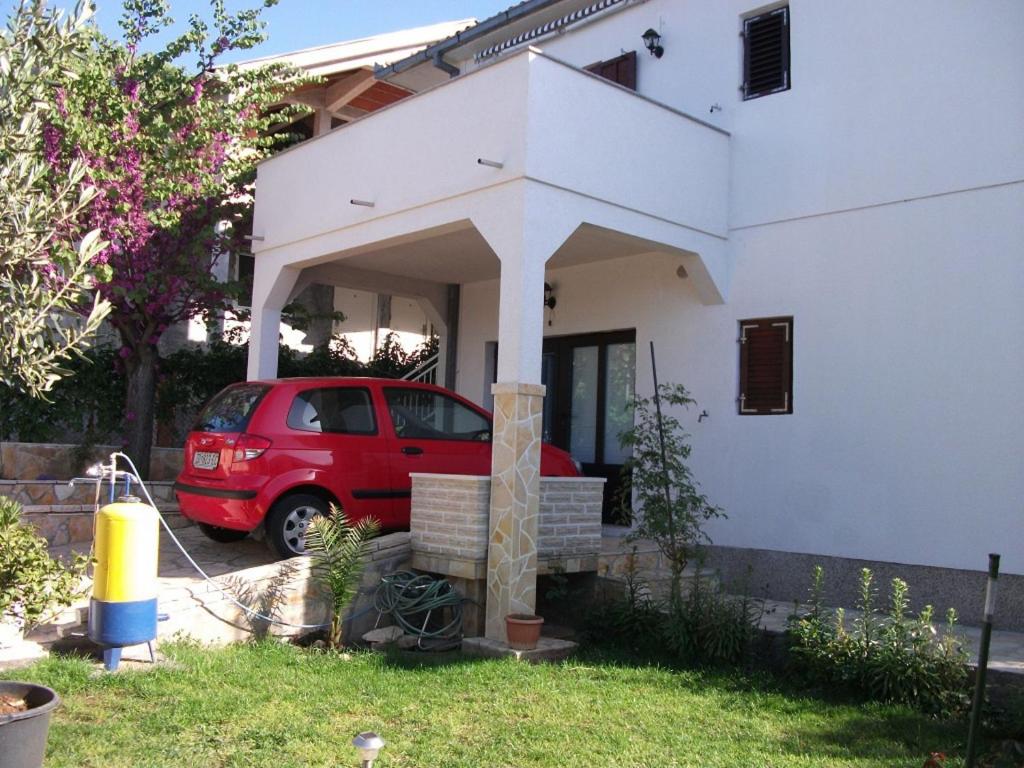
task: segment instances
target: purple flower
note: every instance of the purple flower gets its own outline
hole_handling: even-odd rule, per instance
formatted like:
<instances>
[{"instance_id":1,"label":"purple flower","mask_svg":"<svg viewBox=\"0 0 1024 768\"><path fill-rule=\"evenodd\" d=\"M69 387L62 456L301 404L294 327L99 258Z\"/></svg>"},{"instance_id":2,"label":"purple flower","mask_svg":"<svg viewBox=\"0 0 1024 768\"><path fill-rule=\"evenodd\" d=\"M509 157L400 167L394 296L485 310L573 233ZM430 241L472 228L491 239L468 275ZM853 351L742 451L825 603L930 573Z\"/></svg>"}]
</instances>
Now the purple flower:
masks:
<instances>
[{"instance_id":1,"label":"purple flower","mask_svg":"<svg viewBox=\"0 0 1024 768\"><path fill-rule=\"evenodd\" d=\"M60 152L63 135L60 130L51 124L47 124L43 129L44 149L44 157L51 167L57 167L60 159Z\"/></svg>"},{"instance_id":2,"label":"purple flower","mask_svg":"<svg viewBox=\"0 0 1024 768\"><path fill-rule=\"evenodd\" d=\"M62 118L67 118L69 114L67 109L66 90L62 87L57 87L55 93L55 102L58 112Z\"/></svg>"},{"instance_id":3,"label":"purple flower","mask_svg":"<svg viewBox=\"0 0 1024 768\"><path fill-rule=\"evenodd\" d=\"M123 91L131 101L137 101L140 84L137 80L130 78L125 80L122 86Z\"/></svg>"}]
</instances>

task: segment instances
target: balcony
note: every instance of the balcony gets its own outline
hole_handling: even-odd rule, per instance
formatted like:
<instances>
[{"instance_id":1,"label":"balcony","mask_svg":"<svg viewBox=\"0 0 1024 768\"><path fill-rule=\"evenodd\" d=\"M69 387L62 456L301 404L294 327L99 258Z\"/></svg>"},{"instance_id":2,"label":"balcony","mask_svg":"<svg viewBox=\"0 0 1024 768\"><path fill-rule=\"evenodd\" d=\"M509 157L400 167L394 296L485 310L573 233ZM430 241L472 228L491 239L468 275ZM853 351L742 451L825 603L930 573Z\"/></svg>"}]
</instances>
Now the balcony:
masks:
<instances>
[{"instance_id":1,"label":"balcony","mask_svg":"<svg viewBox=\"0 0 1024 768\"><path fill-rule=\"evenodd\" d=\"M279 265L309 266L411 236L415 231L473 219L482 210L508 204L511 193L527 187L544 191L547 207L568 212L595 227L629 234L703 256L721 247L726 237L730 139L724 131L538 52L531 48L405 100L263 162L258 173L254 232L263 238L257 253L273 253ZM714 281L720 281L718 266L707 264ZM649 232L630 218L654 226Z\"/></svg>"}]
</instances>

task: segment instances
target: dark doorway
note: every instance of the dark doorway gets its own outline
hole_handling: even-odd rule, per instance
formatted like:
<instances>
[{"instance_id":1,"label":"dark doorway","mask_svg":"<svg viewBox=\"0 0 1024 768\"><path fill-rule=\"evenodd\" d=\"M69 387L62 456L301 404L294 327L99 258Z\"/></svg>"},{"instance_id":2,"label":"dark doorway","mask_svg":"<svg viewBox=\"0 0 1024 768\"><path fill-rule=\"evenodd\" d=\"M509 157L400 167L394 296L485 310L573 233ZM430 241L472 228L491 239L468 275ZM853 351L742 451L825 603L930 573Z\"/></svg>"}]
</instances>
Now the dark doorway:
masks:
<instances>
[{"instance_id":1,"label":"dark doorway","mask_svg":"<svg viewBox=\"0 0 1024 768\"><path fill-rule=\"evenodd\" d=\"M623 465L630 453L619 444L618 434L633 425L632 406L635 390L635 330L628 330L572 336L546 338L544 342L542 381L547 388L544 412L543 436L546 441L566 450L581 463L586 476L607 478L604 495L603 521L607 524L628 524L628 513L624 515L620 508L619 497L623 481Z\"/></svg>"},{"instance_id":2,"label":"dark doorway","mask_svg":"<svg viewBox=\"0 0 1024 768\"><path fill-rule=\"evenodd\" d=\"M604 524L629 525L631 512L622 510L619 498L625 477L624 463L631 454L619 444L618 434L633 425L632 405L635 393L635 329L544 338L542 365L542 382L546 388L543 416L543 440L567 451L582 465L584 476L605 478L603 520ZM497 371L497 345L493 345L493 371Z\"/></svg>"}]
</instances>

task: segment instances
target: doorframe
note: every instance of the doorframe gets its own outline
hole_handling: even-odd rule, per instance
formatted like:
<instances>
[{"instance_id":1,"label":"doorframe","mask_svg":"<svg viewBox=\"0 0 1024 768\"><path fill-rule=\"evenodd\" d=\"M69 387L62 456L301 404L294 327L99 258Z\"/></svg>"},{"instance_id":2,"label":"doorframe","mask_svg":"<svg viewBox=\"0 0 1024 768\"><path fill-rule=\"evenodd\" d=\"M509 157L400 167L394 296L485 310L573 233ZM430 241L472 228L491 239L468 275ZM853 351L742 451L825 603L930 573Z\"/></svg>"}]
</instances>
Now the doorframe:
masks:
<instances>
[{"instance_id":1,"label":"doorframe","mask_svg":"<svg viewBox=\"0 0 1024 768\"><path fill-rule=\"evenodd\" d=\"M568 449L571 425L572 349L576 347L596 346L598 350L598 368L596 400L596 411L594 464L605 465L605 453L607 345L621 343L636 343L636 329L617 330L545 337L543 353L555 353L558 367L557 376L558 392L547 393L556 397L555 423L552 427L553 443Z\"/></svg>"}]
</instances>

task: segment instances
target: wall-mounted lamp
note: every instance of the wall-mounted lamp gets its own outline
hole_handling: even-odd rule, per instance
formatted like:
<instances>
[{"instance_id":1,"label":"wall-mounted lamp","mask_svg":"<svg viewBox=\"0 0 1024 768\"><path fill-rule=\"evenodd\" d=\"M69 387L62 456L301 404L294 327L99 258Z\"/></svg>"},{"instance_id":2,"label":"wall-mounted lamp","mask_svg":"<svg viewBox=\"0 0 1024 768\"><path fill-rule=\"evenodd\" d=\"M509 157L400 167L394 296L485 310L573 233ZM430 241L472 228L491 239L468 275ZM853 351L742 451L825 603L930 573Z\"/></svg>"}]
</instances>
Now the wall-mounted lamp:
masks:
<instances>
[{"instance_id":1,"label":"wall-mounted lamp","mask_svg":"<svg viewBox=\"0 0 1024 768\"><path fill-rule=\"evenodd\" d=\"M650 27L642 36L644 43L650 54L659 59L664 55L664 48L660 45L661 37L659 33Z\"/></svg>"},{"instance_id":2,"label":"wall-mounted lamp","mask_svg":"<svg viewBox=\"0 0 1024 768\"><path fill-rule=\"evenodd\" d=\"M544 285L544 306L550 309L554 309L557 304L557 300L554 294L553 288L549 283L545 282Z\"/></svg>"}]
</instances>

